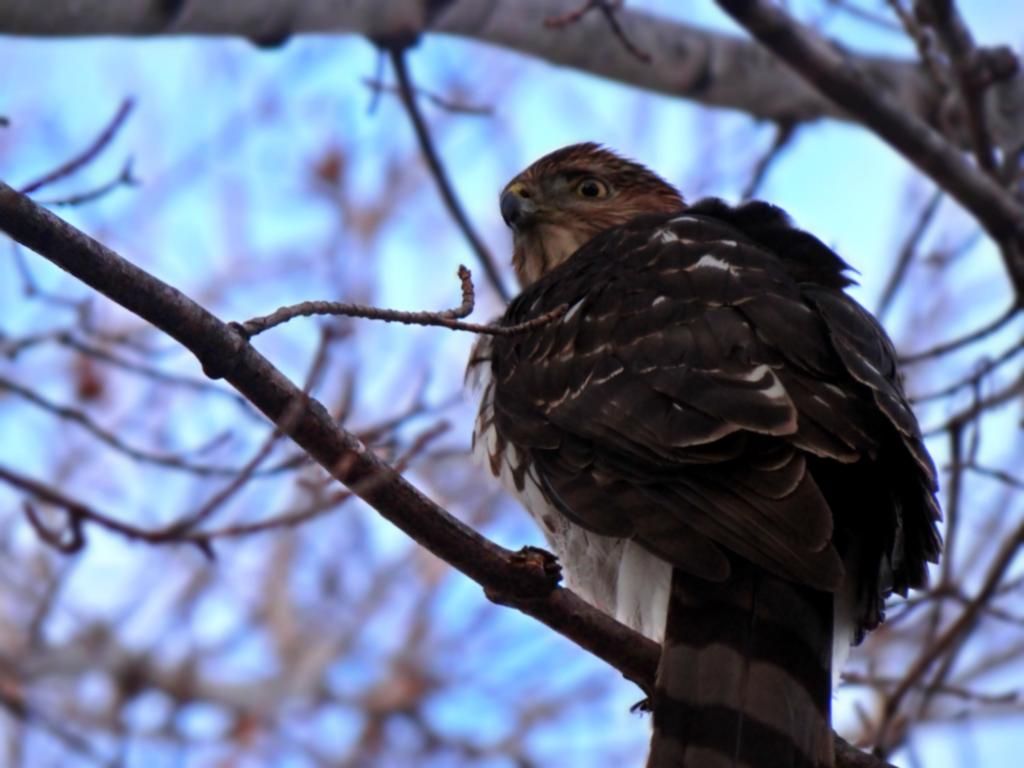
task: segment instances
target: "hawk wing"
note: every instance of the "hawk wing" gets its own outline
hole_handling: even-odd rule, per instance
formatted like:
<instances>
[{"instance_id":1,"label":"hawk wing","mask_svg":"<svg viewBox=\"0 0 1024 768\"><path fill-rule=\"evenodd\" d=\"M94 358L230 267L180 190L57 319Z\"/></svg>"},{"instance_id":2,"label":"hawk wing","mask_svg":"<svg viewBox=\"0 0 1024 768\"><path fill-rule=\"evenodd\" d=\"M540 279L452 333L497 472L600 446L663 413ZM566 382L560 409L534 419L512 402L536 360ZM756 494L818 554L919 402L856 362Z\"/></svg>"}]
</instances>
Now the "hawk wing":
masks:
<instances>
[{"instance_id":1,"label":"hawk wing","mask_svg":"<svg viewBox=\"0 0 1024 768\"><path fill-rule=\"evenodd\" d=\"M879 621L885 594L924 583L926 562L936 560L939 548L935 473L897 377L893 347L875 320L844 293L846 264L818 240L792 227L780 210L761 202L733 208L709 199L671 216L643 217L599 235L525 291L509 307L503 322L518 324L566 304L562 318L524 334L493 339L494 421L497 433L530 464L549 502L575 523L596 533L632 539L688 574L715 582L728 578L732 553L786 580L833 592L844 576L843 558L855 549L861 586L860 625L869 628Z\"/></svg>"}]
</instances>

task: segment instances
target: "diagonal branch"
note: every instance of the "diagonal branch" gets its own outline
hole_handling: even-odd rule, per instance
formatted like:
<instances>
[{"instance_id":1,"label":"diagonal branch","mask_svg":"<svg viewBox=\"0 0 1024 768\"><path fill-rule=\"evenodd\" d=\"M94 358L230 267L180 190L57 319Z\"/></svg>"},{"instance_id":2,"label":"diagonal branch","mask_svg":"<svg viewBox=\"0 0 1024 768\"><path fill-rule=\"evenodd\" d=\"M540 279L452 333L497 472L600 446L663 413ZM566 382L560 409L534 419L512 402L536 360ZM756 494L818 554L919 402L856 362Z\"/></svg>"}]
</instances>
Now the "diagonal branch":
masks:
<instances>
[{"instance_id":1,"label":"diagonal branch","mask_svg":"<svg viewBox=\"0 0 1024 768\"><path fill-rule=\"evenodd\" d=\"M477 533L418 491L352 433L339 426L324 407L288 379L238 333L181 292L128 261L0 181L0 230L180 342L197 357L209 377L224 378L336 479L343 483L411 538L483 586L490 596L534 616L638 681L652 681L658 653L656 644L639 636L567 590L553 588L548 575ZM296 402L304 403L293 417L289 408Z\"/></svg>"},{"instance_id":2,"label":"diagonal branch","mask_svg":"<svg viewBox=\"0 0 1024 768\"><path fill-rule=\"evenodd\" d=\"M973 214L1002 249L1005 264L1020 302L1024 296L1024 207L983 171L971 165L957 148L871 82L851 58L812 30L800 24L780 7L765 0L717 0L718 4L758 40L825 96L873 131L954 197L961 205Z\"/></svg>"},{"instance_id":3,"label":"diagonal branch","mask_svg":"<svg viewBox=\"0 0 1024 768\"><path fill-rule=\"evenodd\" d=\"M489 281L503 301L507 302L510 297L502 282L500 274L489 251L473 227L456 195L438 155L428 128L417 103L415 91L408 73L404 48L392 47L389 52L397 80L400 98L411 121L424 158L434 179L443 202L480 262Z\"/></svg>"},{"instance_id":4,"label":"diagonal branch","mask_svg":"<svg viewBox=\"0 0 1024 768\"><path fill-rule=\"evenodd\" d=\"M157 279L0 181L0 230L180 342L198 358L208 376L226 379L323 468L418 543L481 585L490 600L525 612L594 654L646 689L652 687L659 653L657 644L636 633L552 581L551 572L534 558L511 552L474 531L417 490L354 435L338 425L319 401L307 396L232 328L175 288ZM887 764L857 751L837 737L837 764L842 768L884 768Z\"/></svg>"},{"instance_id":5,"label":"diagonal branch","mask_svg":"<svg viewBox=\"0 0 1024 768\"><path fill-rule=\"evenodd\" d=\"M914 222L901 247L894 267L888 278L879 301L876 315L880 320L884 319L890 309L898 291L906 277L910 266L917 252L918 248L940 205L943 195L941 190L936 190L924 206Z\"/></svg>"},{"instance_id":6,"label":"diagonal branch","mask_svg":"<svg viewBox=\"0 0 1024 768\"><path fill-rule=\"evenodd\" d=\"M73 157L42 176L22 186L21 191L26 194L31 194L59 180L71 175L94 160L112 141L129 116L135 102L131 99L125 99L109 122L89 146ZM130 175L130 170L123 171L121 176Z\"/></svg>"}]
</instances>

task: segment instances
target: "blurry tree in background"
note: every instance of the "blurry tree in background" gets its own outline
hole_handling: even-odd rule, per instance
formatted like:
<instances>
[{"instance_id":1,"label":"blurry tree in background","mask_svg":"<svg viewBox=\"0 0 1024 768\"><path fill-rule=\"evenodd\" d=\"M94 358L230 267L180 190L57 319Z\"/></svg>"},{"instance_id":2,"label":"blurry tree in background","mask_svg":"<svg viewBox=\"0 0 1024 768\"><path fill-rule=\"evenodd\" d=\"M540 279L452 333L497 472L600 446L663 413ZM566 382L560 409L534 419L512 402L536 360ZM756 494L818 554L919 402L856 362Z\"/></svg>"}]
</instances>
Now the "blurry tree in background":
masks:
<instances>
[{"instance_id":1,"label":"blurry tree in background","mask_svg":"<svg viewBox=\"0 0 1024 768\"><path fill-rule=\"evenodd\" d=\"M561 0L190 3L8 0L0 6L0 165L0 229L10 234L0 276L0 766L640 766L648 724L628 707L644 695L614 668L643 684L652 650L554 590L531 562L473 537L425 499L511 550L540 539L526 518L468 458L472 405L460 381L472 334L338 316L294 320L252 340L278 372L214 317L242 321L284 304L316 299L434 311L459 303L458 263L472 267L479 323L499 313L512 283L495 197L504 181L539 154L573 140L602 140L677 182L686 196L764 197L780 205L864 272L859 299L881 317L898 343L929 446L943 470L947 551L929 592L893 602L887 623L854 652L836 701L836 732L877 757L841 749L840 765L1017 766L1024 741L1024 443L1022 439L1024 251L1024 81L1013 49L1022 30L1012 4L931 0L676 3ZM448 561L484 585L490 598L534 615L596 651L603 662L523 614L493 604ZM145 271L133 273L96 243L41 212L30 197ZM177 39L69 42L67 37L155 35ZM432 550L416 545L373 507ZM419 497L381 462L401 471Z\"/></svg>"}]
</instances>

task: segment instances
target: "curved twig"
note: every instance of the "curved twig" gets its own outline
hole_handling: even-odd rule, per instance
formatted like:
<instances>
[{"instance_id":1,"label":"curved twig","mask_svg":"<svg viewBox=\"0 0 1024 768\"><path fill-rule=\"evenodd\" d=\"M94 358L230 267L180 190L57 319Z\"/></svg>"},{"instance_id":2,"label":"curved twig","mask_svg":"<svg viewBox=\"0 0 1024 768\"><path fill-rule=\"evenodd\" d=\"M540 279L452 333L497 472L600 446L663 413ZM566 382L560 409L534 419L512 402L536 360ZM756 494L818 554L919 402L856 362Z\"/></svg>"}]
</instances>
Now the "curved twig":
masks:
<instances>
[{"instance_id":1,"label":"curved twig","mask_svg":"<svg viewBox=\"0 0 1024 768\"><path fill-rule=\"evenodd\" d=\"M486 335L501 336L515 335L545 325L563 315L568 306L562 305L542 315L520 324L507 326L491 324L480 324L465 322L461 320L472 312L475 304L475 293L470 270L461 264L458 271L462 290L462 303L459 307L439 312L394 310L343 302L319 301L315 300L282 307L270 314L230 325L248 340L265 331L299 317L321 315L337 315L413 325L433 326Z\"/></svg>"}]
</instances>

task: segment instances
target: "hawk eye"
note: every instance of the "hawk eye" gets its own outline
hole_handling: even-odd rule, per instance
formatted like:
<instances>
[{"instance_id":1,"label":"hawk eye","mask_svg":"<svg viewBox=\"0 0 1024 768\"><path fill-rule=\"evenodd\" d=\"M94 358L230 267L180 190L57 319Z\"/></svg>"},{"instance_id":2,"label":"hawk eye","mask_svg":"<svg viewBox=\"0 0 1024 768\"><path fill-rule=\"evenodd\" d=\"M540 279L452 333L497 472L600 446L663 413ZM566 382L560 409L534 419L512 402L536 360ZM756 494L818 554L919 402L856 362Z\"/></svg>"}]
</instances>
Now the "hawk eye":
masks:
<instances>
[{"instance_id":1,"label":"hawk eye","mask_svg":"<svg viewBox=\"0 0 1024 768\"><path fill-rule=\"evenodd\" d=\"M578 196L586 198L596 199L607 197L609 193L608 185L598 179L591 177L587 177L578 182L575 189Z\"/></svg>"}]
</instances>

